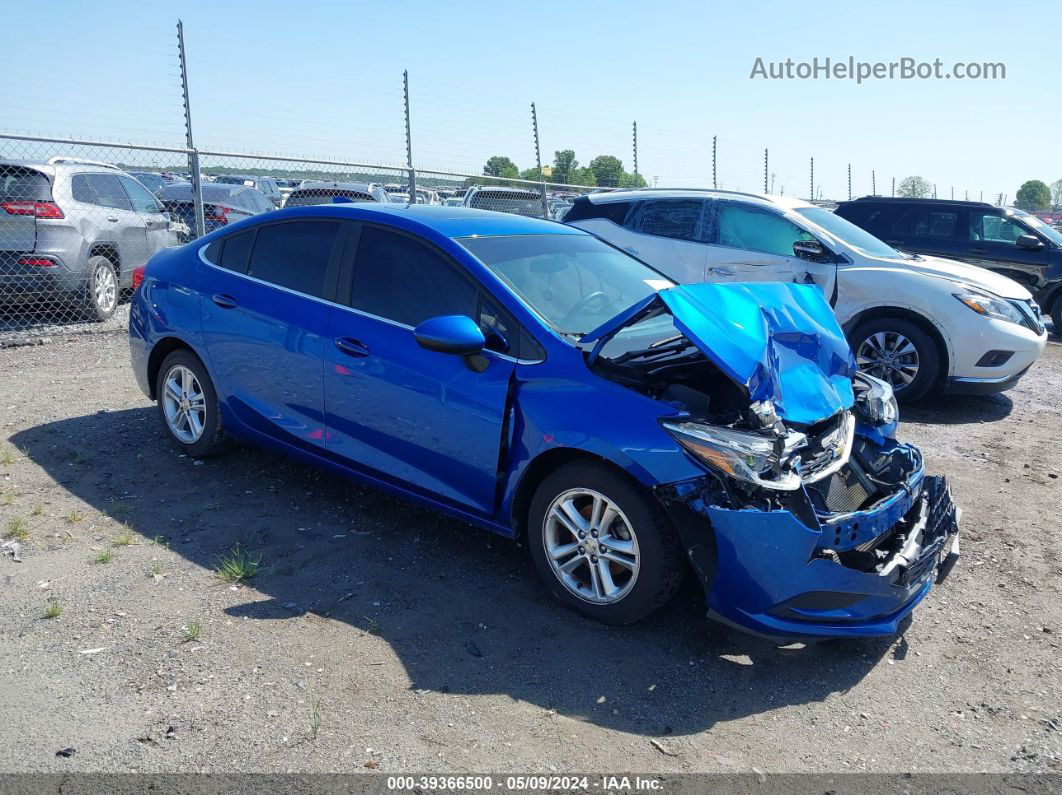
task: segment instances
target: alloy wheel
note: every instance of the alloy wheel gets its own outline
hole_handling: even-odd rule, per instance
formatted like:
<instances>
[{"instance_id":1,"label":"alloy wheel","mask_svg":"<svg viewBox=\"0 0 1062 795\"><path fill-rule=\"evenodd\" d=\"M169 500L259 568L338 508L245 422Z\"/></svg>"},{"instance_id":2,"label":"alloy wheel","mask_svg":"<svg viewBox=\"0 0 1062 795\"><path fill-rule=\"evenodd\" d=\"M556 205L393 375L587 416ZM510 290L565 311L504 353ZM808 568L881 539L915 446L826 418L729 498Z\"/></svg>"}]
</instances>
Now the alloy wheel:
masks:
<instances>
[{"instance_id":1,"label":"alloy wheel","mask_svg":"<svg viewBox=\"0 0 1062 795\"><path fill-rule=\"evenodd\" d=\"M117 281L113 270L106 266L99 266L93 276L93 299L99 311L105 315L113 311L117 303L118 295Z\"/></svg>"},{"instance_id":2,"label":"alloy wheel","mask_svg":"<svg viewBox=\"0 0 1062 795\"><path fill-rule=\"evenodd\" d=\"M918 375L920 363L917 350L912 342L904 335L896 332L881 331L873 334L861 343L856 352L857 364L860 370L885 381L898 390L905 388L913 382Z\"/></svg>"},{"instance_id":3,"label":"alloy wheel","mask_svg":"<svg viewBox=\"0 0 1062 795\"><path fill-rule=\"evenodd\" d=\"M194 372L183 365L176 365L168 371L164 380L163 399L163 408L167 424L172 434L183 444L194 444L203 434L206 421L206 399L202 388Z\"/></svg>"},{"instance_id":4,"label":"alloy wheel","mask_svg":"<svg viewBox=\"0 0 1062 795\"><path fill-rule=\"evenodd\" d=\"M570 489L556 497L545 514L543 540L547 559L554 574L567 590L579 598L593 604L612 604L624 598L634 586L641 568L638 542L630 523L617 505L601 493L588 489Z\"/></svg>"}]
</instances>

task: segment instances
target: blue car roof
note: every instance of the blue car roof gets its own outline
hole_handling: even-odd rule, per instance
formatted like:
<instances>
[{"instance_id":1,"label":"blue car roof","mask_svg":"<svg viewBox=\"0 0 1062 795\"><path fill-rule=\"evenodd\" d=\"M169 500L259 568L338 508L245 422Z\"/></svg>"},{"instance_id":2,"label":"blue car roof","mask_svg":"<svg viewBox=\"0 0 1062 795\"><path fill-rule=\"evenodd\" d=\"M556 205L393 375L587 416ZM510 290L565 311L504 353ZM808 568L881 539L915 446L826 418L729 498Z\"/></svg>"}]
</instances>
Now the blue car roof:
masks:
<instances>
[{"instance_id":1,"label":"blue car roof","mask_svg":"<svg viewBox=\"0 0 1062 795\"><path fill-rule=\"evenodd\" d=\"M505 213L471 208L428 205L387 204L365 202L308 206L280 211L274 215L319 215L323 212L367 221L376 216L381 222L405 227L416 226L429 229L448 238L456 238L476 236L541 235L556 235L560 234L587 235L585 231L557 222Z\"/></svg>"}]
</instances>

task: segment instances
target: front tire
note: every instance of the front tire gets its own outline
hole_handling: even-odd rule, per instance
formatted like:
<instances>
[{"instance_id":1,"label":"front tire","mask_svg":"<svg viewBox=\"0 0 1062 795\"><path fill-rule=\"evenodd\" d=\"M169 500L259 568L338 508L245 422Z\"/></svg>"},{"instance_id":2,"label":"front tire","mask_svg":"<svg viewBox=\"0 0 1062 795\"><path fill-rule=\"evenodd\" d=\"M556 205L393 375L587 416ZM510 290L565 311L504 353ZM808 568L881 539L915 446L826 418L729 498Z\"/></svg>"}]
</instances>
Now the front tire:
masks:
<instances>
[{"instance_id":1,"label":"front tire","mask_svg":"<svg viewBox=\"0 0 1062 795\"><path fill-rule=\"evenodd\" d=\"M601 463L574 462L558 468L541 483L532 500L528 520L528 540L533 560L548 590L566 606L590 618L608 624L629 624L640 620L664 605L676 593L685 572L685 562L674 528L660 505L639 485Z\"/></svg>"},{"instance_id":2,"label":"front tire","mask_svg":"<svg viewBox=\"0 0 1062 795\"><path fill-rule=\"evenodd\" d=\"M937 385L940 373L941 351L935 339L915 323L899 317L882 316L863 321L849 334L849 341L860 370L890 383L893 387L897 400L909 402L920 399Z\"/></svg>"},{"instance_id":3,"label":"front tire","mask_svg":"<svg viewBox=\"0 0 1062 795\"><path fill-rule=\"evenodd\" d=\"M168 355L159 370L156 385L157 408L164 427L172 443L183 453L193 458L222 453L229 445L229 440L222 423L215 389L205 368L197 356L187 350L178 350Z\"/></svg>"}]
</instances>

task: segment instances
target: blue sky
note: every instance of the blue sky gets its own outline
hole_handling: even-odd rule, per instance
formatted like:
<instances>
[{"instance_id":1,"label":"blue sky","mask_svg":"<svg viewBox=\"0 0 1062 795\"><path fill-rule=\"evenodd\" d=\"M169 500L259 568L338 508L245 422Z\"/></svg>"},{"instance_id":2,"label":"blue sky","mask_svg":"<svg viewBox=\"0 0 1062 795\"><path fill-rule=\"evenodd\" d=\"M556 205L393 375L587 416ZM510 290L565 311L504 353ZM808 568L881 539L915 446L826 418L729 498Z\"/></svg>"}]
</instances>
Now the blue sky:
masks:
<instances>
[{"instance_id":1,"label":"blue sky","mask_svg":"<svg viewBox=\"0 0 1062 795\"><path fill-rule=\"evenodd\" d=\"M638 120L640 172L663 185L711 185L711 136L718 135L720 183L727 188L762 190L762 149L769 147L776 192L807 196L809 157L816 157L816 182L827 197L847 195L847 164L852 163L855 194L869 193L872 169L880 192L888 192L891 178L919 174L936 183L941 196L1013 194L1025 178L1062 179L1057 146L1062 119L1057 83L1062 72L1062 4L1019 2L856 3L552 2L525 3L451 2L364 3L351 0L293 3L235 1L175 4L59 2L4 4L5 46L0 49L0 129L173 144L183 140L174 28L178 14L184 19L197 144L206 147L336 157L371 162L402 162L405 155L401 89L402 69L410 70L415 163L478 172L488 155L505 154L523 168L534 165L529 105L537 102L544 160L559 148L573 148L582 164L599 154L616 154L631 169L631 121ZM894 61L906 56L922 61L1005 62L1005 81L770 81L748 79L757 56L769 61L851 57L866 61Z\"/></svg>"}]
</instances>

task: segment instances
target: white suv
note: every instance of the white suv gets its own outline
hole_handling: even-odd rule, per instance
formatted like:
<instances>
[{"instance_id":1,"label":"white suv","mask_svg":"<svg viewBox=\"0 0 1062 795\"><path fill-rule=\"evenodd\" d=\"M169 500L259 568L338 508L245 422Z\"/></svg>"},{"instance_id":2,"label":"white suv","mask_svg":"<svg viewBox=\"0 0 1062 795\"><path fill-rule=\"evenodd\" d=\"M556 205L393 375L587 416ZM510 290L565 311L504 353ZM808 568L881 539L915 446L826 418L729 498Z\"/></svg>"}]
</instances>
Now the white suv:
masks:
<instances>
[{"instance_id":1,"label":"white suv","mask_svg":"<svg viewBox=\"0 0 1062 795\"><path fill-rule=\"evenodd\" d=\"M1027 289L1009 278L951 260L903 254L827 209L797 199L713 190L641 190L591 194L578 199L565 218L565 223L580 227L627 251L680 282L721 281L792 281L817 284L828 298L847 335L861 369L890 382L901 399L915 400L932 390L967 393L1001 392L1015 385L1043 351L1047 336L1039 310Z\"/></svg>"}]
</instances>

